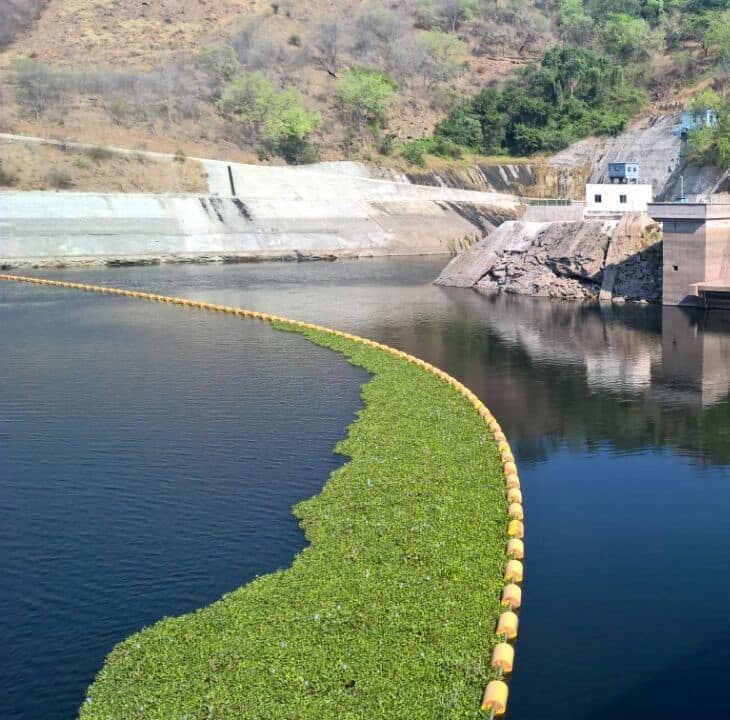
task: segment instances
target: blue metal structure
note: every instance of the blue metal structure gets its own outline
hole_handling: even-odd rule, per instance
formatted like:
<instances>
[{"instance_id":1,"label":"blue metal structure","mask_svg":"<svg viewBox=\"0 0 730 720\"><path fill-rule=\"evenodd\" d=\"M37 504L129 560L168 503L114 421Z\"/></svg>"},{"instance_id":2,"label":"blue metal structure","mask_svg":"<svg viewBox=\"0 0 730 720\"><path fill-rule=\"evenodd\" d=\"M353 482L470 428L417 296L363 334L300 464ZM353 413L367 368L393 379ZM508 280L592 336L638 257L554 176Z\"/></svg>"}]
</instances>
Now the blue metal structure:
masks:
<instances>
[{"instance_id":1,"label":"blue metal structure","mask_svg":"<svg viewBox=\"0 0 730 720\"><path fill-rule=\"evenodd\" d=\"M682 110L680 125L673 133L685 139L692 130L700 129L706 127L716 127L718 120L718 116L716 111L711 108L703 108L699 109Z\"/></svg>"},{"instance_id":2,"label":"blue metal structure","mask_svg":"<svg viewBox=\"0 0 730 720\"><path fill-rule=\"evenodd\" d=\"M640 167L637 163L629 162L616 162L608 164L608 172L609 180L612 184L617 181L620 183L631 183L635 184L639 182Z\"/></svg>"}]
</instances>

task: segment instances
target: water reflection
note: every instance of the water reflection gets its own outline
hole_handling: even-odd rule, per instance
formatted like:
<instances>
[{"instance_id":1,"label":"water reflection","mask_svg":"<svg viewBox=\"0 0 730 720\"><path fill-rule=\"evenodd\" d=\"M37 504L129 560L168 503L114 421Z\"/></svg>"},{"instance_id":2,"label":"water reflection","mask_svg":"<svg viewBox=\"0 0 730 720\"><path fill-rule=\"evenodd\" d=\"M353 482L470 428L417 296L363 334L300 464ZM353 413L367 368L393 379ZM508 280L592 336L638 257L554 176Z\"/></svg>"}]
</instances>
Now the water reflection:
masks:
<instances>
[{"instance_id":1,"label":"water reflection","mask_svg":"<svg viewBox=\"0 0 730 720\"><path fill-rule=\"evenodd\" d=\"M661 346L662 356L661 371L656 381L656 393L672 401L708 407L725 401L730 391L730 313L714 311L690 311L683 308L665 308L662 314Z\"/></svg>"},{"instance_id":2,"label":"water reflection","mask_svg":"<svg viewBox=\"0 0 730 720\"><path fill-rule=\"evenodd\" d=\"M55 271L54 275L73 280L149 290L267 311L342 328L395 345L439 365L474 389L498 416L520 451L522 463L541 460L562 446L593 448L606 444L621 452L638 452L650 448L673 447L693 457L717 464L730 463L730 403L730 313L650 306L582 304L516 296L482 296L473 291L432 286L444 262L441 257L406 260L380 259L333 263L192 266Z\"/></svg>"},{"instance_id":3,"label":"water reflection","mask_svg":"<svg viewBox=\"0 0 730 720\"><path fill-rule=\"evenodd\" d=\"M498 416L515 448L525 491L528 551L516 670L512 681L511 720L686 717L688 712L707 718L730 717L730 699L722 684L730 666L724 630L730 575L719 571L730 556L730 530L722 519L730 515L730 314L632 305L602 306L503 296L486 298L468 290L434 287L430 282L441 269L443 259L378 260L331 264L138 268L57 272L68 279L148 290L263 310L339 327L395 345L435 363L468 384ZM181 308L166 308L170 322L179 315L183 330L192 321ZM677 696L677 678L681 676L689 693ZM316 366L297 374L316 378Z\"/></svg>"}]
</instances>

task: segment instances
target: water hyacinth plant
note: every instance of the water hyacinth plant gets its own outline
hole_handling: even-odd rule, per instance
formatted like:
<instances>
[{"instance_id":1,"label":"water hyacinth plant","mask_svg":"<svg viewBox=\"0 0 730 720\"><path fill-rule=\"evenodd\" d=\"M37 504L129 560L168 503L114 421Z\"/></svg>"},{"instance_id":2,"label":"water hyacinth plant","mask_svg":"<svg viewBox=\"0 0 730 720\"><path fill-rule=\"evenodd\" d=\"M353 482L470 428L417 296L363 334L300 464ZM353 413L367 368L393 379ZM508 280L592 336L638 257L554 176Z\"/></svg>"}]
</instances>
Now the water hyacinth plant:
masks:
<instances>
[{"instance_id":1,"label":"water hyacinth plant","mask_svg":"<svg viewBox=\"0 0 730 720\"><path fill-rule=\"evenodd\" d=\"M469 402L447 384L421 368L381 350L323 332L275 322L278 329L299 331L311 341L338 351L373 375L362 391L364 406L337 451L351 458L332 474L321 493L293 508L310 543L288 569L265 575L195 613L158 622L114 647L80 711L80 720L127 720L134 718L206 720L336 720L477 718L484 684L495 675L488 665L499 607L506 538L506 501L500 456L487 426Z\"/></svg>"}]
</instances>

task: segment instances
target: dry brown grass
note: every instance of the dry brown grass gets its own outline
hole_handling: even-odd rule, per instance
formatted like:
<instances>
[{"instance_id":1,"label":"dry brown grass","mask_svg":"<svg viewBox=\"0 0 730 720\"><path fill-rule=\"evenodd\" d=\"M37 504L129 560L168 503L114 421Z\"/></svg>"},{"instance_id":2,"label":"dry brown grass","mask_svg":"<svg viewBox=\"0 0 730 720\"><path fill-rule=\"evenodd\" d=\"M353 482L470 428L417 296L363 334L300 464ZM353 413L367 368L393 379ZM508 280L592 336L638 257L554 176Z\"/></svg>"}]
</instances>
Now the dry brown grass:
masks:
<instances>
[{"instance_id":1,"label":"dry brown grass","mask_svg":"<svg viewBox=\"0 0 730 720\"><path fill-rule=\"evenodd\" d=\"M28 57L62 67L148 70L198 51L203 44L230 37L243 23L255 16L261 21L261 34L285 44L294 33L306 40L315 22L336 11L352 18L363 0L278 0L278 13L274 13L270 0L157 0L144 3L125 0L51 0L36 23L0 55L0 74L14 59ZM35 123L21 117L13 101L12 87L7 85L1 88L7 110L0 114L0 130L17 133L149 149L161 152L172 152L180 146L188 155L257 162L254 152L242 150L227 140L223 121L209 105L198 122L179 122L171 126L158 123L151 127L140 123L127 126L115 125L101 106L100 98L77 97L61 118L50 115ZM294 82L301 90L309 106L323 114L327 121L318 139L323 159L381 159L367 134L361 139L360 151L344 151L345 128L339 115L336 98L336 81L320 68L310 66L297 71L297 78L282 78L282 82ZM388 129L401 141L430 134L446 111L423 87L402 87L400 100L389 112ZM517 68L540 57L542 47L528 47L521 56L499 57L500 48L495 48L491 58L466 54L467 72L441 90L471 94L490 81L502 82ZM479 33L461 33L474 51L483 40Z\"/></svg>"},{"instance_id":2,"label":"dry brown grass","mask_svg":"<svg viewBox=\"0 0 730 720\"><path fill-rule=\"evenodd\" d=\"M60 146L18 142L3 142L0 146L0 161L4 171L15 178L11 190L42 190L67 189L80 191L174 193L207 193L205 173L201 163L189 159L183 162L134 154L116 154L103 149L97 150L65 149Z\"/></svg>"}]
</instances>

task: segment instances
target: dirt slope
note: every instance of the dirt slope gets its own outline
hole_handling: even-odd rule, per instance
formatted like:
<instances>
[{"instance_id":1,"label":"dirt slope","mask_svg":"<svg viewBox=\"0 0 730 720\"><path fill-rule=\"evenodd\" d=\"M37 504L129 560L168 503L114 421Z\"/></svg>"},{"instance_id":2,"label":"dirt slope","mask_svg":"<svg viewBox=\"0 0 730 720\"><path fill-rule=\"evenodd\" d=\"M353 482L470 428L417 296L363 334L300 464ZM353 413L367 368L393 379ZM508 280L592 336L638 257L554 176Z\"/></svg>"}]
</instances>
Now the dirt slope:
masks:
<instances>
[{"instance_id":1,"label":"dirt slope","mask_svg":"<svg viewBox=\"0 0 730 720\"><path fill-rule=\"evenodd\" d=\"M28 7L46 3L36 20L33 11L7 27L6 40L13 38L4 49L0 40L0 127L1 131L168 151L180 148L190 155L229 157L236 160L257 161L256 153L236 146L212 102L203 102L196 118L116 121L108 112L114 93L104 97L88 92L68 98L62 113L49 112L38 118L19 111L9 71L13 60L28 58L68 70L128 71L142 73L179 69L204 46L229 40L251 21L258 24L256 43L265 55L260 68L281 86L293 85L302 95L307 106L323 115L325 123L316 139L323 159L354 158L368 161L376 143L364 132L355 149L348 145L347 133L337 102L337 80L316 61L312 38L321 19L336 16L345 28L340 36L341 69L369 63L367 56L353 56L351 50L360 35L353 20L365 7L396 15L402 23L405 41L424 32L417 17L423 3L412 0L395 3L378 0L279 0L75 0L29 0ZM388 110L387 132L402 140L427 135L443 116L455 93L472 93L491 81L501 83L520 66L537 60L554 39L540 5L528 0L520 5L523 20L513 27L481 17L463 23L452 36L465 44L459 73L452 79L430 88L401 77L398 98ZM20 0L0 0L0 14L16 13ZM539 34L528 29L530 19L538 18L548 28Z\"/></svg>"}]
</instances>

